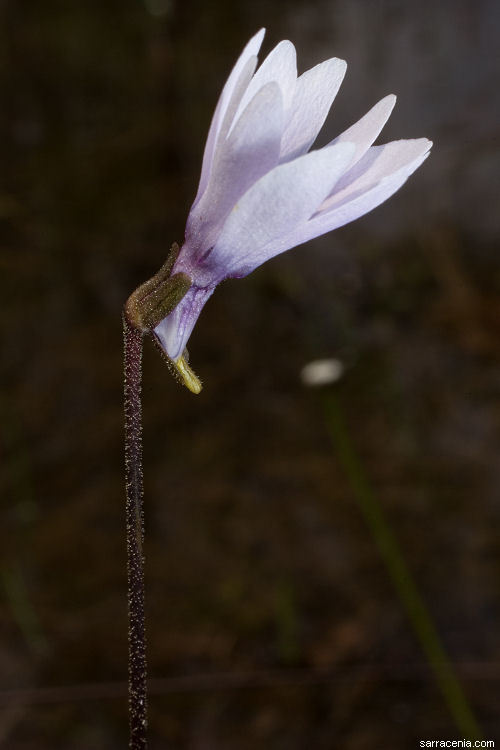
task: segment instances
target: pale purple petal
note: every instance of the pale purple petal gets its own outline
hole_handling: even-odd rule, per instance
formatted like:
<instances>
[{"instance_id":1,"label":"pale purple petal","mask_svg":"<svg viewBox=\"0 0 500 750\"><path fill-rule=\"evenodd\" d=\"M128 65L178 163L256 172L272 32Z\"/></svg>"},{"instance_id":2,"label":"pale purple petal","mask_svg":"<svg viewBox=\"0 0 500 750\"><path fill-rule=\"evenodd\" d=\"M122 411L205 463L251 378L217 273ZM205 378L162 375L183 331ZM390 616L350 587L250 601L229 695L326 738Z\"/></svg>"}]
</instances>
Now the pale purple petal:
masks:
<instances>
[{"instance_id":1,"label":"pale purple petal","mask_svg":"<svg viewBox=\"0 0 500 750\"><path fill-rule=\"evenodd\" d=\"M330 108L343 80L347 66L345 61L337 58L332 58L303 73L297 80L289 116L289 120L283 136L280 161L289 161L308 151L315 140L326 118ZM345 141L355 139L344 138Z\"/></svg>"},{"instance_id":2,"label":"pale purple petal","mask_svg":"<svg viewBox=\"0 0 500 750\"><path fill-rule=\"evenodd\" d=\"M294 45L286 40L279 43L269 54L262 63L253 77L239 105L233 125L234 128L237 119L247 105L259 90L268 83L274 81L280 86L283 102L284 111L287 112L291 104L297 79L296 54Z\"/></svg>"},{"instance_id":3,"label":"pale purple petal","mask_svg":"<svg viewBox=\"0 0 500 750\"><path fill-rule=\"evenodd\" d=\"M261 46L265 33L265 29L261 29L247 44L233 68L228 78L218 101L211 123L204 151L200 181L197 195L195 199L195 203L203 193L209 178L210 170L217 140L218 133L224 118L230 100L234 89L238 82L242 72L251 58L256 58L252 61L254 71L257 61L257 56Z\"/></svg>"},{"instance_id":4,"label":"pale purple petal","mask_svg":"<svg viewBox=\"0 0 500 750\"><path fill-rule=\"evenodd\" d=\"M316 211L351 159L354 148L354 144L341 144L305 154L293 161L278 166L255 183L235 206L226 221L215 247L206 262L214 274L224 273L224 276L244 276L271 256L264 247L298 225L303 224Z\"/></svg>"},{"instance_id":5,"label":"pale purple petal","mask_svg":"<svg viewBox=\"0 0 500 750\"><path fill-rule=\"evenodd\" d=\"M344 225L362 216L378 206L399 190L409 177L425 160L429 155L429 151L417 157L414 161L390 175L382 178L380 182L366 189L364 193L360 192L356 197L352 196L332 209L320 214L311 220L312 229L322 234Z\"/></svg>"},{"instance_id":6,"label":"pale purple petal","mask_svg":"<svg viewBox=\"0 0 500 750\"><path fill-rule=\"evenodd\" d=\"M394 172L380 176L378 181L373 182L364 189L352 193L338 204L336 203L331 207L318 213L307 221L269 245L263 250L271 257L344 225L364 215L385 201L399 189L428 156L431 142L427 141L425 150L420 149L420 154L403 166L399 166Z\"/></svg>"},{"instance_id":7,"label":"pale purple petal","mask_svg":"<svg viewBox=\"0 0 500 750\"><path fill-rule=\"evenodd\" d=\"M396 96L391 94L385 97L375 105L358 121L333 140L329 145L334 145L341 142L350 142L355 143L356 149L351 166L358 162L375 140L383 128L389 117L393 109L396 102Z\"/></svg>"},{"instance_id":8,"label":"pale purple petal","mask_svg":"<svg viewBox=\"0 0 500 750\"><path fill-rule=\"evenodd\" d=\"M230 97L224 116L219 128L214 152L213 163L219 150L225 147L225 143L230 129L235 121L235 116L244 95L254 75L257 64L257 57L253 56L247 60L247 62L243 69Z\"/></svg>"},{"instance_id":9,"label":"pale purple petal","mask_svg":"<svg viewBox=\"0 0 500 750\"><path fill-rule=\"evenodd\" d=\"M191 210L187 225L186 239L190 244L190 262L195 263L199 255L214 245L223 222L239 198L261 177L278 164L284 122L281 91L277 83L271 82L262 87L248 105L222 147L217 149L207 187L198 204ZM190 273L190 269L183 268L186 272Z\"/></svg>"},{"instance_id":10,"label":"pale purple petal","mask_svg":"<svg viewBox=\"0 0 500 750\"><path fill-rule=\"evenodd\" d=\"M361 159L341 177L335 187L334 191L327 199L321 207L320 212L326 211L338 204L352 198L365 191L385 177L412 163L422 155L428 152L432 143L424 138L419 139L400 140L369 148Z\"/></svg>"},{"instance_id":11,"label":"pale purple petal","mask_svg":"<svg viewBox=\"0 0 500 750\"><path fill-rule=\"evenodd\" d=\"M155 333L161 345L169 357L174 360L182 355L195 324L203 307L215 289L215 285L208 288L200 288L193 285L174 310L155 327Z\"/></svg>"}]
</instances>

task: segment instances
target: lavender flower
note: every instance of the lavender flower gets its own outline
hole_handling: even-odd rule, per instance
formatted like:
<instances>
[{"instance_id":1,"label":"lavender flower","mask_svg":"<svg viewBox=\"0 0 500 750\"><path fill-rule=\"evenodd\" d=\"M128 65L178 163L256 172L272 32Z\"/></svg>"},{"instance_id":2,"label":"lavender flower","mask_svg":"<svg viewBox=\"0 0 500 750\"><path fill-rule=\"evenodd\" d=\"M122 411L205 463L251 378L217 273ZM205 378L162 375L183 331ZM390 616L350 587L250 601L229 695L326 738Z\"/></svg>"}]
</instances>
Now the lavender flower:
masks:
<instances>
[{"instance_id":1,"label":"lavender flower","mask_svg":"<svg viewBox=\"0 0 500 750\"><path fill-rule=\"evenodd\" d=\"M276 255L356 219L380 204L396 192L427 157L432 143L425 138L394 141L380 146L372 146L394 107L396 96L389 95L376 104L366 115L323 148L309 151L323 124L346 71L346 62L336 58L329 59L297 77L295 48L290 41L280 41L256 71L257 56L266 30L260 30L248 43L235 65L223 89L212 120L205 148L198 192L188 217L184 241L171 272L191 281L188 290L174 309L155 326L154 335L188 386L197 393L201 386L187 364L184 355L186 344L204 305L220 282L229 277L244 277L264 262Z\"/></svg>"}]
</instances>

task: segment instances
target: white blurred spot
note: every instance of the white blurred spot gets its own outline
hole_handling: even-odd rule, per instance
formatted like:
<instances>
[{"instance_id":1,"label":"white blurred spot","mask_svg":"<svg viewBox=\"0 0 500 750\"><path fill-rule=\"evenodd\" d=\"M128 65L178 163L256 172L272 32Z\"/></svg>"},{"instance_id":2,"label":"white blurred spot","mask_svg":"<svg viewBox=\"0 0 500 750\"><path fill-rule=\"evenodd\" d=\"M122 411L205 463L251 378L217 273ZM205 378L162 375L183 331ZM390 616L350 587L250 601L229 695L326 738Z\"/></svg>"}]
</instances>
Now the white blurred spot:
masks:
<instances>
[{"instance_id":1,"label":"white blurred spot","mask_svg":"<svg viewBox=\"0 0 500 750\"><path fill-rule=\"evenodd\" d=\"M301 380L304 385L310 387L317 387L334 383L342 377L344 370L344 364L339 360L332 358L328 359L315 360L310 362L302 368L300 375Z\"/></svg>"},{"instance_id":2,"label":"white blurred spot","mask_svg":"<svg viewBox=\"0 0 500 750\"><path fill-rule=\"evenodd\" d=\"M172 5L172 0L144 0L144 4L151 15L157 17L161 17L167 15L171 9Z\"/></svg>"}]
</instances>

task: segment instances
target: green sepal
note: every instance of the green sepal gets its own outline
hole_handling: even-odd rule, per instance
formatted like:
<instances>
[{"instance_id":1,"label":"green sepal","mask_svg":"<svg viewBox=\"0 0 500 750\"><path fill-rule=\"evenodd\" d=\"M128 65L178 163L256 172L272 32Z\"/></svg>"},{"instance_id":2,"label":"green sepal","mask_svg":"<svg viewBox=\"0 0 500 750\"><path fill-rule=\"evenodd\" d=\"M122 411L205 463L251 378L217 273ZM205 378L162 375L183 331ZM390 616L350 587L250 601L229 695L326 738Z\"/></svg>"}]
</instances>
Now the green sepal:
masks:
<instances>
[{"instance_id":1,"label":"green sepal","mask_svg":"<svg viewBox=\"0 0 500 750\"><path fill-rule=\"evenodd\" d=\"M156 275L142 284L131 294L125 306L125 311L128 319L133 326L144 333L150 332L168 315L174 310L192 285L192 280L184 273L170 274L179 253L179 246L174 242L167 259Z\"/></svg>"}]
</instances>

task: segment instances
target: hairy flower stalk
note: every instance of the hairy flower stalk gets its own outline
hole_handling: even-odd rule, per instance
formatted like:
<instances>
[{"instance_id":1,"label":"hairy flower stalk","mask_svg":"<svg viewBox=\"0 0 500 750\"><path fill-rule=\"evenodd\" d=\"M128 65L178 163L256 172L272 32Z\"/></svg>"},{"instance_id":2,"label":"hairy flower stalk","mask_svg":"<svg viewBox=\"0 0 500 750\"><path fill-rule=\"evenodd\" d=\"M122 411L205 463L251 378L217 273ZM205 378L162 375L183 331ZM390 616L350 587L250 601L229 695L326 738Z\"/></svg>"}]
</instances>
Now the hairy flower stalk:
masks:
<instances>
[{"instance_id":1,"label":"hairy flower stalk","mask_svg":"<svg viewBox=\"0 0 500 750\"><path fill-rule=\"evenodd\" d=\"M130 747L135 750L146 747L147 709L145 621L144 558L143 552L144 532L142 457L142 409L141 402L142 332L133 326L124 313L123 317L124 339L124 385L125 433L126 511L127 550L129 638L129 703Z\"/></svg>"},{"instance_id":2,"label":"hairy flower stalk","mask_svg":"<svg viewBox=\"0 0 500 750\"><path fill-rule=\"evenodd\" d=\"M144 335L152 332L155 325L175 308L190 286L190 279L181 273L171 274L179 249L174 243L166 262L154 277L140 286L128 299L123 312L124 352L125 469L126 489L126 525L129 635L129 704L130 750L142 750L146 748L147 714L147 682L144 563L144 525L142 447L142 415L141 392L142 366L142 344ZM177 370L184 368L183 381L189 381L189 366L181 357L181 364L177 363Z\"/></svg>"},{"instance_id":3,"label":"hairy flower stalk","mask_svg":"<svg viewBox=\"0 0 500 750\"><path fill-rule=\"evenodd\" d=\"M288 41L279 42L257 69L257 57L264 35L263 29L248 42L230 74L214 112L205 147L198 191L189 213L182 247L174 246L161 270L132 294L124 307L125 367L125 433L129 607L129 666L131 749L146 748L146 661L144 611L144 534L140 398L142 341L144 335L151 335L175 375L194 393L200 393L201 383L188 364L186 345L202 309L219 283L227 278L242 278L270 258L343 225L367 213L395 193L427 157L432 143L426 139L403 140L372 146L395 105L395 95L386 96L363 117L323 148L310 150L324 122L344 76L347 63L334 57L297 76L295 47Z\"/></svg>"}]
</instances>

